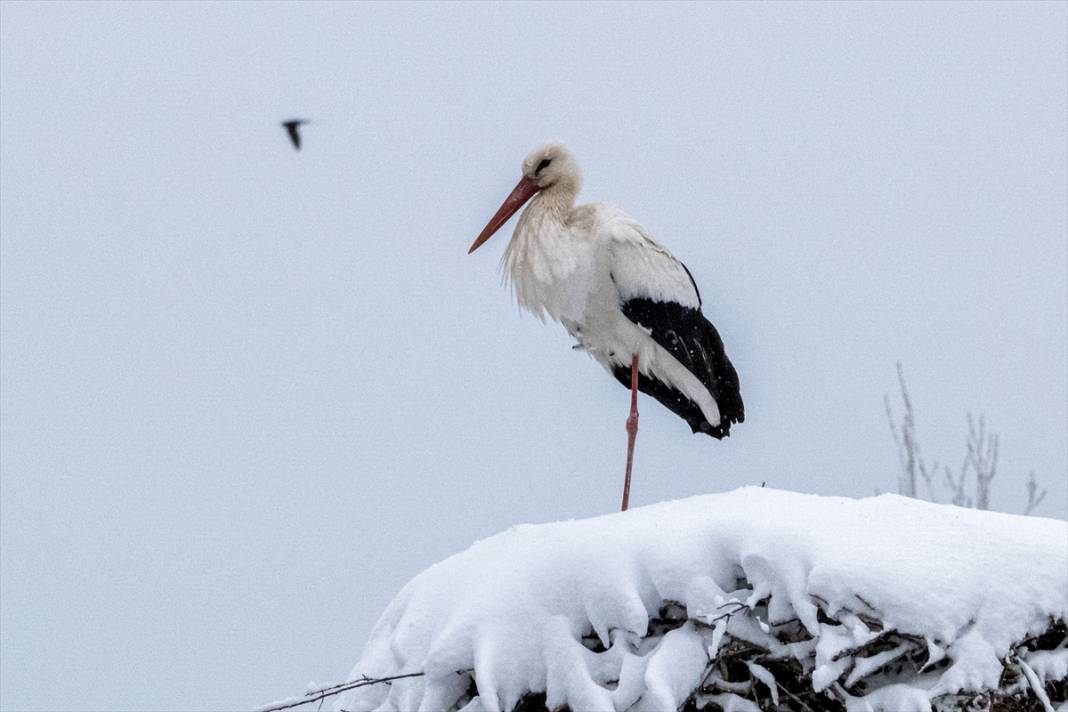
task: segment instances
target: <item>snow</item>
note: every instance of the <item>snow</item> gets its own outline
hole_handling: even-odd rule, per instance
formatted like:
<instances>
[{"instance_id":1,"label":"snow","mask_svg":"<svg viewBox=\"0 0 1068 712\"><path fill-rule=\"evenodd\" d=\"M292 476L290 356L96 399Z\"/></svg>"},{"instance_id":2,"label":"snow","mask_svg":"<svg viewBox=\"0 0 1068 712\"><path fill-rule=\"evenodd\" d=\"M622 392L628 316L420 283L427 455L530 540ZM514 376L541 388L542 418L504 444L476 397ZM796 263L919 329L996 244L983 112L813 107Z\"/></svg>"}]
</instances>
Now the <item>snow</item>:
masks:
<instances>
[{"instance_id":1,"label":"snow","mask_svg":"<svg viewBox=\"0 0 1068 712\"><path fill-rule=\"evenodd\" d=\"M720 679L709 663L733 641L749 641L767 651L765 660L748 668L764 697L776 683L769 661L796 661L812 674L812 686L837 696L851 709L930 709L930 699L963 691L997 688L1004 661L1021 641L1047 631L1052 620L1068 618L1068 522L979 511L888 495L856 500L745 487L729 493L701 496L584 520L519 526L482 541L420 573L403 588L376 624L351 679L423 672L423 676L352 689L339 699L336 708L349 711L437 709L510 710L527 693L545 693L548 708L676 710L700 687L699 699L735 709L753 708L738 683ZM906 642L915 640L929 662L907 682L885 673L890 661L904 659ZM1038 677L1065 676L1068 656L1062 649L1027 656ZM877 655L861 657L856 652L881 638L888 642ZM869 674L865 695L851 695L844 690ZM795 630L804 640L786 641L786 630Z\"/></svg>"},{"instance_id":2,"label":"snow","mask_svg":"<svg viewBox=\"0 0 1068 712\"><path fill-rule=\"evenodd\" d=\"M755 663L748 663L747 666L752 676L756 679L760 680L767 688L772 699L773 705L778 706L779 702L778 688L773 673L767 669Z\"/></svg>"},{"instance_id":3,"label":"snow","mask_svg":"<svg viewBox=\"0 0 1068 712\"><path fill-rule=\"evenodd\" d=\"M1025 661L1031 669L1044 684L1046 680L1061 680L1068 677L1068 648L1062 647L1053 651L1034 651L1027 655Z\"/></svg>"}]
</instances>

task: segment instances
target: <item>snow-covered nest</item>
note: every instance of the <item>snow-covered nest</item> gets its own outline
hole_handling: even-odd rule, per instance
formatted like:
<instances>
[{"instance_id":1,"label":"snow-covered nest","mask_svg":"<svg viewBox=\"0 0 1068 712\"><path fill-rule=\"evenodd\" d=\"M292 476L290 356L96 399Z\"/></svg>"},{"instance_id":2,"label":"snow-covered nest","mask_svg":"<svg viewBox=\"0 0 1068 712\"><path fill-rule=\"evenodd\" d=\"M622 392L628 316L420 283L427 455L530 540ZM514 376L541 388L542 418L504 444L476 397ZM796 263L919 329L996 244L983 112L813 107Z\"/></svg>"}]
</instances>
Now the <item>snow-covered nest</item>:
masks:
<instances>
[{"instance_id":1,"label":"snow-covered nest","mask_svg":"<svg viewBox=\"0 0 1068 712\"><path fill-rule=\"evenodd\" d=\"M586 520L515 527L427 569L406 585L379 620L352 677L378 678L410 673L422 675L352 689L337 700L340 710L503 710L520 709L623 710L912 710L977 708L1049 710L1064 704L1068 673L1068 524L1062 521L978 511L888 495L856 500L746 487L731 493L694 497Z\"/></svg>"}]
</instances>

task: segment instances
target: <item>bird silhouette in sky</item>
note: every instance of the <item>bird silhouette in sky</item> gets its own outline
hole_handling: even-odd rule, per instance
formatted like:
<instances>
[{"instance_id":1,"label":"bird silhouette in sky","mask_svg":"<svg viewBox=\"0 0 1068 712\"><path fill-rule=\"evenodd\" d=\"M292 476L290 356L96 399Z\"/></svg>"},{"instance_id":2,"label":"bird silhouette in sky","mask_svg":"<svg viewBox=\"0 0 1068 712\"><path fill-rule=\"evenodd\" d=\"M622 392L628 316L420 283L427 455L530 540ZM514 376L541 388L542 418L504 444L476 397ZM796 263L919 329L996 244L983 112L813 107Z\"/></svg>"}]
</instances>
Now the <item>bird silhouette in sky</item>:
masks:
<instances>
[{"instance_id":1,"label":"bird silhouette in sky","mask_svg":"<svg viewBox=\"0 0 1068 712\"><path fill-rule=\"evenodd\" d=\"M299 130L299 126L310 122L306 119L291 119L282 122L295 149L299 151L301 148L301 136Z\"/></svg>"}]
</instances>

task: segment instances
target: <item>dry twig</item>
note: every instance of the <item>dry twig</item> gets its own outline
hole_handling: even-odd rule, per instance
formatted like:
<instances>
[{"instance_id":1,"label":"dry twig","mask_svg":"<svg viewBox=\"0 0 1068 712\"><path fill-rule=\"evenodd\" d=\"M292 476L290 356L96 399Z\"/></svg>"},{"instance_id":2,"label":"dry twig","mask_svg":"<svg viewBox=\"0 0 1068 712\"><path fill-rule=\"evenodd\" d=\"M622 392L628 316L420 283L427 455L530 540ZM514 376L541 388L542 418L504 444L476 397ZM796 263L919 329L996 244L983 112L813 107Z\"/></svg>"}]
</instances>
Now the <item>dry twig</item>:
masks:
<instances>
[{"instance_id":1,"label":"dry twig","mask_svg":"<svg viewBox=\"0 0 1068 712\"><path fill-rule=\"evenodd\" d=\"M371 678L364 676L357 680L353 680L312 691L305 694L301 699L274 704L260 709L259 712L278 712L322 700L328 697L334 696L350 690L370 685L388 683L400 679L424 676L425 672L409 673L379 678Z\"/></svg>"},{"instance_id":2,"label":"dry twig","mask_svg":"<svg viewBox=\"0 0 1068 712\"><path fill-rule=\"evenodd\" d=\"M1030 514L1043 500L1048 492L1044 487L1041 492L1038 492L1038 484L1035 478L1033 469L1029 474L1029 478L1026 484L1028 498L1024 513L1026 515Z\"/></svg>"}]
</instances>

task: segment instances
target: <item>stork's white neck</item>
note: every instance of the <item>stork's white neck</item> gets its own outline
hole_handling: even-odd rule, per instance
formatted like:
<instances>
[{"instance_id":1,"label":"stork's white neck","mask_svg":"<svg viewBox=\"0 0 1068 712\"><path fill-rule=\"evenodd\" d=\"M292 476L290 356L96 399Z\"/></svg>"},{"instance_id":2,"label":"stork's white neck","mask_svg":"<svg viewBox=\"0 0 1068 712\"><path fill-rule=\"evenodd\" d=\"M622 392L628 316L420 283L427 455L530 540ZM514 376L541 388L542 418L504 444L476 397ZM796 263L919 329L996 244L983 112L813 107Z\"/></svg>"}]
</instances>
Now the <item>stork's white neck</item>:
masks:
<instances>
[{"instance_id":1,"label":"stork's white neck","mask_svg":"<svg viewBox=\"0 0 1068 712\"><path fill-rule=\"evenodd\" d=\"M512 283L520 306L544 319L545 312L558 321L578 309L578 304L564 303L560 285L569 278L584 260L584 241L573 234L569 219L573 209L574 191L562 190L557 184L534 196L523 212L503 258L506 280Z\"/></svg>"},{"instance_id":2,"label":"stork's white neck","mask_svg":"<svg viewBox=\"0 0 1068 712\"><path fill-rule=\"evenodd\" d=\"M568 219L573 208L575 192L571 187L555 184L535 194L521 215L506 254L506 259L515 277L515 269L527 261L523 256L532 251L547 252L546 258L558 249L568 230Z\"/></svg>"},{"instance_id":3,"label":"stork's white neck","mask_svg":"<svg viewBox=\"0 0 1068 712\"><path fill-rule=\"evenodd\" d=\"M545 217L555 219L561 223L565 223L568 215L573 208L577 193L578 187L574 181L563 179L537 192L523 214L541 212L546 213Z\"/></svg>"}]
</instances>

